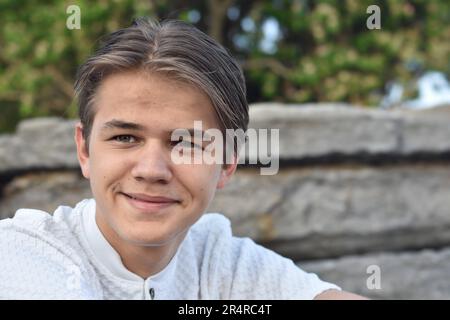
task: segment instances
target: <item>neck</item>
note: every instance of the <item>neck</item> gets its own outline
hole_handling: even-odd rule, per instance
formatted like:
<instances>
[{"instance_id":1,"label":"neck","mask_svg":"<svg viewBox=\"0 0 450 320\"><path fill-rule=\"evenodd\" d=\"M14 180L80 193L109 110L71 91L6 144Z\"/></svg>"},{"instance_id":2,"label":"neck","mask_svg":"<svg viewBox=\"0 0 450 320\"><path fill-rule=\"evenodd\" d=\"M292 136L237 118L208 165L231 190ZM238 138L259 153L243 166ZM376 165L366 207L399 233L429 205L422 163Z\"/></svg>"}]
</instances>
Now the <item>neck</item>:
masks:
<instances>
[{"instance_id":1,"label":"neck","mask_svg":"<svg viewBox=\"0 0 450 320\"><path fill-rule=\"evenodd\" d=\"M163 270L170 262L176 253L179 246L187 232L180 235L174 240L162 245L150 246L130 242L123 239L111 228L96 215L96 221L100 230L106 239L119 255L121 258L123 265L130 271L144 279L156 274Z\"/></svg>"},{"instance_id":2,"label":"neck","mask_svg":"<svg viewBox=\"0 0 450 320\"><path fill-rule=\"evenodd\" d=\"M120 243L115 245L114 241L111 245L120 255L122 262L127 269L145 279L162 271L170 262L173 257L176 253L178 246L172 243L168 245L150 247L146 246L133 245Z\"/></svg>"}]
</instances>

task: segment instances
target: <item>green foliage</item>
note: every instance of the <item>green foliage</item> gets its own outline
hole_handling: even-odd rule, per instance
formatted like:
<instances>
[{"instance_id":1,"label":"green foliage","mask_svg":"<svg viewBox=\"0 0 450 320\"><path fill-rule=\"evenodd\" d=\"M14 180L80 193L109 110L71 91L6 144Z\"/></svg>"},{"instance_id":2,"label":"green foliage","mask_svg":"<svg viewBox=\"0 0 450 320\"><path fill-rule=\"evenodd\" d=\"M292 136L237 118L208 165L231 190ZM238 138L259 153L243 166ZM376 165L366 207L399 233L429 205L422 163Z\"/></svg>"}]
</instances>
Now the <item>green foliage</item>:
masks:
<instances>
[{"instance_id":1,"label":"green foliage","mask_svg":"<svg viewBox=\"0 0 450 320\"><path fill-rule=\"evenodd\" d=\"M81 8L81 30L69 30L66 26L66 19L70 16L66 12L66 8L74 2L51 0L44 1L32 0L23 1L11 0L1 0L0 6L0 112L2 119L0 123L0 131L9 131L13 129L18 120L29 117L46 116L52 115L75 118L77 112L73 98L73 83L77 66L83 62L91 52L95 43L102 35L129 24L132 16L149 15L151 11L147 1L94 1L80 0L75 3Z\"/></svg>"},{"instance_id":2,"label":"green foliage","mask_svg":"<svg viewBox=\"0 0 450 320\"><path fill-rule=\"evenodd\" d=\"M450 74L450 3L446 1L395 0L385 1L361 0L344 0L312 1L295 0L291 1L276 1L279 5L275 6L268 1L257 16L259 25L268 17L276 17L283 30L282 36L278 43L278 52L267 56L282 63L286 68L273 68L273 64L268 63L262 68L250 68L251 81L257 82L261 88L261 100L268 99L295 102L324 101L344 101L365 105L375 105L379 103L386 82L393 79L405 82L410 81L417 75L408 68L413 64L418 66L417 70L438 70ZM366 20L370 14L366 13L367 6L377 3L381 10L381 30L369 30L366 26ZM273 88L275 82L279 87Z\"/></svg>"},{"instance_id":3,"label":"green foliage","mask_svg":"<svg viewBox=\"0 0 450 320\"><path fill-rule=\"evenodd\" d=\"M450 75L450 2L443 0L388 0L384 1L364 0L211 0L169 1L157 0L75 1L56 0L36 1L0 0L0 131L10 131L21 118L54 115L73 118L76 114L72 88L76 69L91 53L97 40L107 33L130 24L132 18L145 15L161 18L177 18L193 22L202 30L216 37L242 62L247 77L249 102L272 100L284 102L341 101L367 105L378 105L386 82L393 79L408 82L416 75L411 70L412 64L422 70L440 70ZM277 22L281 34L271 50L265 50L260 46L264 38L263 26L268 21ZM66 8L73 3L81 8L81 30L69 30L66 26ZM369 15L365 9L375 3L381 8L381 30L368 30L365 23Z\"/></svg>"}]
</instances>

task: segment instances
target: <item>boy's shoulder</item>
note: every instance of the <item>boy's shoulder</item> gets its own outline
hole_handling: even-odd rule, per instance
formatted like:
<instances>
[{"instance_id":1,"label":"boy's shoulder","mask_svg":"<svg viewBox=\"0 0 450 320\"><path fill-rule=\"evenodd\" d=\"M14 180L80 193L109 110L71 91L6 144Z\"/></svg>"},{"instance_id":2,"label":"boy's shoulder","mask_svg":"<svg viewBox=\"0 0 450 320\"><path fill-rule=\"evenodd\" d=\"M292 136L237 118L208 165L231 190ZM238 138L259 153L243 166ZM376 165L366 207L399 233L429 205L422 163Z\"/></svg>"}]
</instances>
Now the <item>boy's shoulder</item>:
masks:
<instances>
[{"instance_id":1,"label":"boy's shoulder","mask_svg":"<svg viewBox=\"0 0 450 320\"><path fill-rule=\"evenodd\" d=\"M233 236L230 220L221 214L205 214L192 228L196 246L195 250L201 258L206 271L206 277L209 287L209 292L227 292L224 296L230 299L311 299L327 289L340 289L336 286L320 280L317 275L308 273L299 268L292 260L260 245L250 238Z\"/></svg>"},{"instance_id":2,"label":"boy's shoulder","mask_svg":"<svg viewBox=\"0 0 450 320\"><path fill-rule=\"evenodd\" d=\"M240 237L233 235L232 224L230 220L224 215L219 213L205 213L197 222L193 224L189 231L186 241L184 241L182 251L195 252L198 261L201 261L205 265L213 266L218 265L222 269L228 271L235 267L239 260L243 258L252 256L256 253L266 253L266 249L260 246L248 237Z\"/></svg>"},{"instance_id":3,"label":"boy's shoulder","mask_svg":"<svg viewBox=\"0 0 450 320\"><path fill-rule=\"evenodd\" d=\"M3 230L9 229L15 227L32 228L40 226L44 223L46 223L51 216L48 212L41 210L37 209L25 208L21 208L23 209L18 209L15 213L12 218L8 218L0 220L0 228Z\"/></svg>"},{"instance_id":4,"label":"boy's shoulder","mask_svg":"<svg viewBox=\"0 0 450 320\"><path fill-rule=\"evenodd\" d=\"M81 216L78 206L81 204L86 204L87 199L77 204L75 208L67 206L60 206L52 213L37 209L24 208L18 209L12 218L0 220L0 246L3 251L17 253L26 248L30 250L45 252L56 251L67 256L75 256L75 252L80 252L79 243L79 235L81 227Z\"/></svg>"},{"instance_id":5,"label":"boy's shoulder","mask_svg":"<svg viewBox=\"0 0 450 320\"><path fill-rule=\"evenodd\" d=\"M39 209L25 208L18 209L12 218L0 220L0 229L4 232L15 232L24 233L30 236L57 237L61 237L63 241L65 236L73 237L74 229L76 229L80 223L80 210L78 210L79 206L87 204L89 200L85 199L77 204L75 208L69 206L61 205L52 213L47 212Z\"/></svg>"},{"instance_id":6,"label":"boy's shoulder","mask_svg":"<svg viewBox=\"0 0 450 320\"><path fill-rule=\"evenodd\" d=\"M71 207L60 207L52 214L42 210L30 209L18 209L14 217L0 221L0 257L2 257L2 273L0 273L0 298L12 298L53 299L87 297L92 296L86 283L82 281L86 277L92 282L92 273L88 268L79 246L76 234L77 214ZM82 275L79 288L72 288L72 284L67 282L78 275Z\"/></svg>"},{"instance_id":7,"label":"boy's shoulder","mask_svg":"<svg viewBox=\"0 0 450 320\"><path fill-rule=\"evenodd\" d=\"M202 253L203 255L218 255L222 254L226 251L232 250L244 240L249 240L251 239L237 237L233 235L232 224L230 220L224 215L220 213L205 213L198 221L191 226L188 236L189 240L188 241L195 246L195 250Z\"/></svg>"},{"instance_id":8,"label":"boy's shoulder","mask_svg":"<svg viewBox=\"0 0 450 320\"><path fill-rule=\"evenodd\" d=\"M204 213L200 218L191 228L192 231L202 234L211 233L219 233L226 232L231 236L232 231L231 230L231 222L227 217L222 214L218 213Z\"/></svg>"},{"instance_id":9,"label":"boy's shoulder","mask_svg":"<svg viewBox=\"0 0 450 320\"><path fill-rule=\"evenodd\" d=\"M29 259L20 252L28 252L28 256L40 256L37 261L45 260L49 256L79 265L84 257L81 242L81 210L83 206L89 203L89 199L85 199L77 204L74 208L67 206L60 206L52 213L37 209L24 208L18 209L12 218L0 220L0 251L4 254L12 255L15 259L20 257Z\"/></svg>"}]
</instances>

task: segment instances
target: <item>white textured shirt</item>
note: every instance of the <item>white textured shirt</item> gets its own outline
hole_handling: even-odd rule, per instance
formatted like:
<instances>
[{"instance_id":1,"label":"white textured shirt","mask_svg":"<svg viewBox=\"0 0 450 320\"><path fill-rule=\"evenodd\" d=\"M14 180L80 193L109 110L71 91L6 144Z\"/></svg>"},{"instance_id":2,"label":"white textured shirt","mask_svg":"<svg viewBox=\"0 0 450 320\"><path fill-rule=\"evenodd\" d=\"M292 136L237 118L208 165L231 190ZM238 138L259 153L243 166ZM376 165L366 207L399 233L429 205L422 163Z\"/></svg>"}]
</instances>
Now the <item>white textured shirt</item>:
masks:
<instances>
[{"instance_id":1,"label":"white textured shirt","mask_svg":"<svg viewBox=\"0 0 450 320\"><path fill-rule=\"evenodd\" d=\"M205 214L192 226L169 264L159 273L144 279L125 268L119 255L106 240L95 222L95 199L84 199L73 208L60 205L53 214L33 209L19 209L13 218L0 220L0 298L7 299L209 299L311 299L325 290L341 288L319 279L315 274L307 273L296 266L293 261L254 243L251 239L233 237L229 220L221 214Z\"/></svg>"}]
</instances>

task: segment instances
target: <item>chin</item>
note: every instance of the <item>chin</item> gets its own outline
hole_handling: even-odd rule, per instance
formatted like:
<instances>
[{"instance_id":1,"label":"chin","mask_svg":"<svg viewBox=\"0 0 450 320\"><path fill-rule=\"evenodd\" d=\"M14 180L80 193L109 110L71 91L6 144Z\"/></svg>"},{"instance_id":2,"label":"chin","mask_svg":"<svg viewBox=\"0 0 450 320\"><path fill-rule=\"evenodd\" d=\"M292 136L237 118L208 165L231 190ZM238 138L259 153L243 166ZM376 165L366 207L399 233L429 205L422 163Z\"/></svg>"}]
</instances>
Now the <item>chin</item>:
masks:
<instances>
[{"instance_id":1,"label":"chin","mask_svg":"<svg viewBox=\"0 0 450 320\"><path fill-rule=\"evenodd\" d=\"M125 241L130 243L134 245L143 246L163 246L173 241L178 237L164 234L158 234L152 233L152 229L139 232L135 232L127 234L122 237Z\"/></svg>"}]
</instances>

